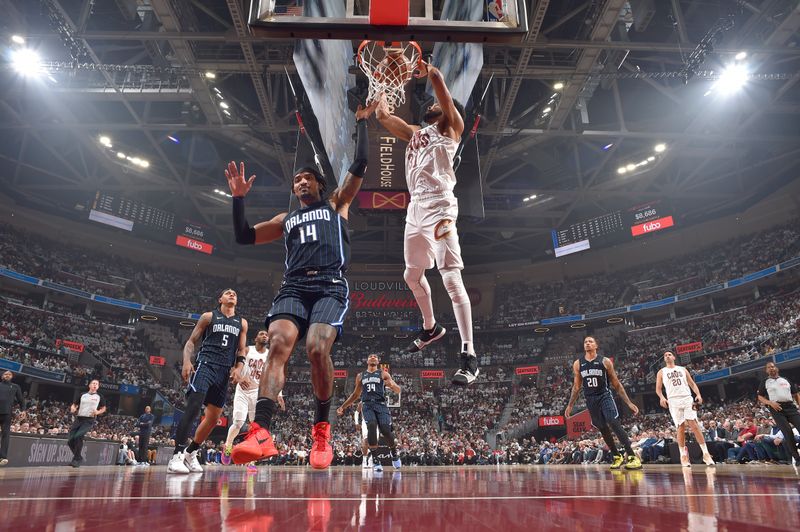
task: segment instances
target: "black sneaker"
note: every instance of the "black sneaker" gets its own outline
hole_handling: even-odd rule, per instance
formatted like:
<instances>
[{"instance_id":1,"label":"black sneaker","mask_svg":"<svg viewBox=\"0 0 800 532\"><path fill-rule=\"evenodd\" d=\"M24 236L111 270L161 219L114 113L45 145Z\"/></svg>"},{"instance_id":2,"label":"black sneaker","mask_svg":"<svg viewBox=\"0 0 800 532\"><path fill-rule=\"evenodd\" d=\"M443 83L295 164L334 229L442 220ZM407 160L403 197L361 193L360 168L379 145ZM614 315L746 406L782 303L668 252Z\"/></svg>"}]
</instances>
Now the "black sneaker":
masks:
<instances>
[{"instance_id":1,"label":"black sneaker","mask_svg":"<svg viewBox=\"0 0 800 532\"><path fill-rule=\"evenodd\" d=\"M407 349L408 354L420 351L435 341L440 339L446 334L446 329L437 323L431 330L421 329L417 336Z\"/></svg>"},{"instance_id":2,"label":"black sneaker","mask_svg":"<svg viewBox=\"0 0 800 532\"><path fill-rule=\"evenodd\" d=\"M461 355L461 368L454 375L451 381L453 385L462 386L467 386L473 383L478 376L480 371L477 364L477 356L462 352Z\"/></svg>"},{"instance_id":3,"label":"black sneaker","mask_svg":"<svg viewBox=\"0 0 800 532\"><path fill-rule=\"evenodd\" d=\"M73 459L70 463L70 464L73 468L77 468L80 467L80 461L76 459Z\"/></svg>"}]
</instances>

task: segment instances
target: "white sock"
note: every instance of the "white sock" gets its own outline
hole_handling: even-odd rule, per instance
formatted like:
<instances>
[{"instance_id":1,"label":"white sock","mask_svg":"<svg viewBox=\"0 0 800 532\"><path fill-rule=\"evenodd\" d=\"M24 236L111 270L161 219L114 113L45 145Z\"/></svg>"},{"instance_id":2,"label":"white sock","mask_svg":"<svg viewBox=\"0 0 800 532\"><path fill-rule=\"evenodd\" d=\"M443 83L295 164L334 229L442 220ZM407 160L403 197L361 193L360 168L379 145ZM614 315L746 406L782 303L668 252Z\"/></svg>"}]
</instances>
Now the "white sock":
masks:
<instances>
[{"instance_id":1,"label":"white sock","mask_svg":"<svg viewBox=\"0 0 800 532\"><path fill-rule=\"evenodd\" d=\"M703 443L699 445L704 455L709 453L707 447L708 446L704 443Z\"/></svg>"},{"instance_id":2,"label":"white sock","mask_svg":"<svg viewBox=\"0 0 800 532\"><path fill-rule=\"evenodd\" d=\"M456 269L440 270L444 285L453 303L453 311L456 319L463 348L469 354L474 355L473 338L473 328L471 304L466 290L464 286L460 270Z\"/></svg>"},{"instance_id":3,"label":"white sock","mask_svg":"<svg viewBox=\"0 0 800 532\"><path fill-rule=\"evenodd\" d=\"M412 292L419 307L423 318L423 328L430 331L435 325L435 321L431 293L431 289L423 270L419 268L406 268L404 274L404 278L408 286Z\"/></svg>"}]
</instances>

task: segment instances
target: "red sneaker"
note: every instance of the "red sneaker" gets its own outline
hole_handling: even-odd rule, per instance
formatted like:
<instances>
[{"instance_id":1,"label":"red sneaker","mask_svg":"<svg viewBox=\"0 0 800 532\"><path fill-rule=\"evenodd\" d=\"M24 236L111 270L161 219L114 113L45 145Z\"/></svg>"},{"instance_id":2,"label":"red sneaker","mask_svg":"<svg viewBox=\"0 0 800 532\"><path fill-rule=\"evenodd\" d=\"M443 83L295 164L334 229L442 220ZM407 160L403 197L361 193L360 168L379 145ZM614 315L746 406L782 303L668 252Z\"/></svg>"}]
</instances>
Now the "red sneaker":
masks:
<instances>
[{"instance_id":1,"label":"red sneaker","mask_svg":"<svg viewBox=\"0 0 800 532\"><path fill-rule=\"evenodd\" d=\"M267 429L260 427L257 423L251 422L249 430L243 442L233 447L231 454L232 461L236 464L244 464L277 455L278 451L275 446L272 437Z\"/></svg>"},{"instance_id":2,"label":"red sneaker","mask_svg":"<svg viewBox=\"0 0 800 532\"><path fill-rule=\"evenodd\" d=\"M312 436L313 442L309 458L309 462L313 469L325 469L329 467L333 458L333 450L329 442L331 437L331 428L329 422L319 422L312 429Z\"/></svg>"}]
</instances>

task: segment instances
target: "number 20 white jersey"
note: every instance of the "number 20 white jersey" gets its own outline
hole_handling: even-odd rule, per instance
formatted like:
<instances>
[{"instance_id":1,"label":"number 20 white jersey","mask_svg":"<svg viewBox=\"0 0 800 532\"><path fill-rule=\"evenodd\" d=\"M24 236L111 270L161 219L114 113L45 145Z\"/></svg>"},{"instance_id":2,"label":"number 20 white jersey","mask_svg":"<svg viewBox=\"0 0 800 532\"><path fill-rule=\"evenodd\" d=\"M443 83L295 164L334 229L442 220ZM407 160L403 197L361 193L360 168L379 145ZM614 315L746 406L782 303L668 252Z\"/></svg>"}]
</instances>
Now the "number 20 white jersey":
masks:
<instances>
[{"instance_id":1,"label":"number 20 white jersey","mask_svg":"<svg viewBox=\"0 0 800 532\"><path fill-rule=\"evenodd\" d=\"M662 373L662 381L666 390L666 394L668 399L683 397L691 397L691 391L688 385L687 373L684 367L678 366L671 368L665 367L660 370Z\"/></svg>"}]
</instances>

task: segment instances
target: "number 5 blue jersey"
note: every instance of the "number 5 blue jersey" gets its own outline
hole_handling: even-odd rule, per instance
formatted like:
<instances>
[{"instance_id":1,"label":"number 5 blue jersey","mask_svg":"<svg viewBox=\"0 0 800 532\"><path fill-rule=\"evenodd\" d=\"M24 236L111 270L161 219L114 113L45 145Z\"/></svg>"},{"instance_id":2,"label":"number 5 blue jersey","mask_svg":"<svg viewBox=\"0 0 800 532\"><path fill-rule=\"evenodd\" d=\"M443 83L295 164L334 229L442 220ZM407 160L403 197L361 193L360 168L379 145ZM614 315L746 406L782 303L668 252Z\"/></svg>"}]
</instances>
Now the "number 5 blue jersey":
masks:
<instances>
[{"instance_id":1,"label":"number 5 blue jersey","mask_svg":"<svg viewBox=\"0 0 800 532\"><path fill-rule=\"evenodd\" d=\"M239 337L242 332L241 316L235 315L228 318L217 308L212 313L211 321L205 329L201 347L197 356L198 362L204 362L210 364L229 368L234 366L239 346Z\"/></svg>"},{"instance_id":2,"label":"number 5 blue jersey","mask_svg":"<svg viewBox=\"0 0 800 532\"><path fill-rule=\"evenodd\" d=\"M287 215L283 223L286 251L286 265L285 278L298 277L308 277L320 275L329 275L342 276L346 271L350 256L350 245L347 221L335 212L327 199L292 212Z\"/></svg>"}]
</instances>

